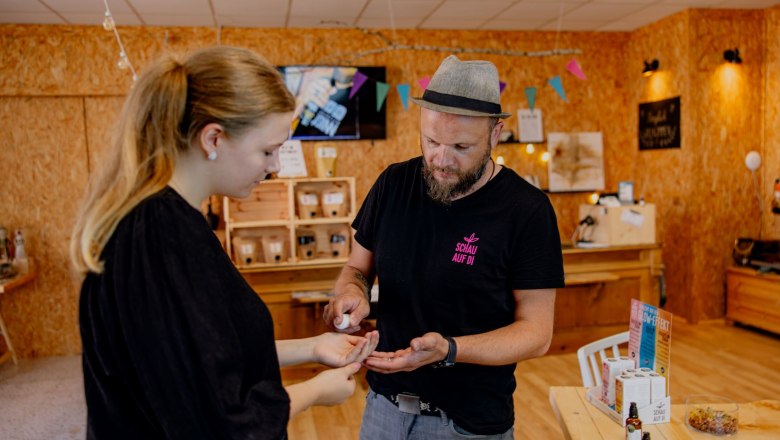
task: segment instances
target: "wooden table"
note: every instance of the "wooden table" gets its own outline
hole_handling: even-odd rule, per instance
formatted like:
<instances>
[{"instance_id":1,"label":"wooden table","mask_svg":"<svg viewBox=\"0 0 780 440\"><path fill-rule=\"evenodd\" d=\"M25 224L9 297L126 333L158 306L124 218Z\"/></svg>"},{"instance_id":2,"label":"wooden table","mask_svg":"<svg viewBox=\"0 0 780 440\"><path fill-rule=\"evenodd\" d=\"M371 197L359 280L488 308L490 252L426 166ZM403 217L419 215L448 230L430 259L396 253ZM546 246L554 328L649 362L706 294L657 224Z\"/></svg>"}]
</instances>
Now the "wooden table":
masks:
<instances>
[{"instance_id":1,"label":"wooden table","mask_svg":"<svg viewBox=\"0 0 780 440\"><path fill-rule=\"evenodd\" d=\"M17 275L12 278L0 281L0 294L9 292L31 281L36 276L34 261L30 258L28 261L28 268L27 272ZM0 330L7 346L8 350L0 356L0 364L4 364L10 357L16 365L18 361L15 350L14 350L6 327L1 312L0 314Z\"/></svg>"},{"instance_id":2,"label":"wooden table","mask_svg":"<svg viewBox=\"0 0 780 440\"><path fill-rule=\"evenodd\" d=\"M624 438L624 428L587 401L585 387L551 387L549 395L551 405L565 438L571 440L596 440L600 439L611 440ZM780 400L764 400L739 404L739 423L737 435L725 438L751 440L776 439L780 438ZM670 423L647 425L643 427L646 432L650 432L652 440L677 440L718 438L713 436L695 432L685 425L685 404L676 404L671 407L672 411Z\"/></svg>"}]
</instances>

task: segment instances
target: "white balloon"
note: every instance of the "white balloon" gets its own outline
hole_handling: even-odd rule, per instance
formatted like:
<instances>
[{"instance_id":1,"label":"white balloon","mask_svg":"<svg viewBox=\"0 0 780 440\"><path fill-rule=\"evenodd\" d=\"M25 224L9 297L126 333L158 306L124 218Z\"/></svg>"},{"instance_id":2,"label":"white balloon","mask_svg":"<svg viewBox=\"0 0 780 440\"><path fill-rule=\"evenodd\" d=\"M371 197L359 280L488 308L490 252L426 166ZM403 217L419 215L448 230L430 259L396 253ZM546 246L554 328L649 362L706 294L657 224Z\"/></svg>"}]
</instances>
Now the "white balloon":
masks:
<instances>
[{"instance_id":1,"label":"white balloon","mask_svg":"<svg viewBox=\"0 0 780 440\"><path fill-rule=\"evenodd\" d=\"M754 171L760 167L761 163L761 157L759 153L755 151L751 151L746 154L745 160L745 164L749 170Z\"/></svg>"}]
</instances>

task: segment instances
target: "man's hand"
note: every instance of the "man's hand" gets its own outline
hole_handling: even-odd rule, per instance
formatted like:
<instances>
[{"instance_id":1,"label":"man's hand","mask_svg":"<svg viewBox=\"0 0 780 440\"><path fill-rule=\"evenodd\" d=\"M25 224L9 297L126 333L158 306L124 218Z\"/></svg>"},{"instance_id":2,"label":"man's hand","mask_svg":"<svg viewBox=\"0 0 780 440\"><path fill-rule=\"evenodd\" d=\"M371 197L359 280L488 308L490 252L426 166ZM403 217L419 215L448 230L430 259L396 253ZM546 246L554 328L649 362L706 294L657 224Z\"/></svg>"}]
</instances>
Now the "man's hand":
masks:
<instances>
[{"instance_id":1,"label":"man's hand","mask_svg":"<svg viewBox=\"0 0 780 440\"><path fill-rule=\"evenodd\" d=\"M353 333L361 329L360 322L369 314L370 306L368 299L362 292L347 292L335 296L324 308L323 318L327 326L334 329L340 324L343 317L342 315L346 313L350 315L350 324L347 328L336 331L346 333Z\"/></svg>"},{"instance_id":2,"label":"man's hand","mask_svg":"<svg viewBox=\"0 0 780 440\"><path fill-rule=\"evenodd\" d=\"M443 360L447 356L449 349L449 343L440 333L430 332L422 336L412 340L408 348L392 352L375 352L366 359L363 364L367 369L381 373L392 373L404 371L412 371L429 364Z\"/></svg>"}]
</instances>

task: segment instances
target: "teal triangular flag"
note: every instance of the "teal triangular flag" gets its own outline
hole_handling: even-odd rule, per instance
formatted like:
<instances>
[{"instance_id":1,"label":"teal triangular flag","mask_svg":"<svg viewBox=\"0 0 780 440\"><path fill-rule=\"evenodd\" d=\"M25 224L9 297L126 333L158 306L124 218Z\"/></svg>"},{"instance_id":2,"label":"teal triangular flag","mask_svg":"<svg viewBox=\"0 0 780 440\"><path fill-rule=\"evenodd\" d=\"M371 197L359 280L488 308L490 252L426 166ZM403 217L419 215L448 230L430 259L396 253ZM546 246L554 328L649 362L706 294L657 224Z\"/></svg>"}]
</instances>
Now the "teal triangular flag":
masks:
<instances>
[{"instance_id":1,"label":"teal triangular flag","mask_svg":"<svg viewBox=\"0 0 780 440\"><path fill-rule=\"evenodd\" d=\"M376 84L376 96L377 102L376 107L376 111L379 112L382 107L389 90L389 84L377 81Z\"/></svg>"},{"instance_id":2,"label":"teal triangular flag","mask_svg":"<svg viewBox=\"0 0 780 440\"><path fill-rule=\"evenodd\" d=\"M401 100L405 112L408 110L408 103L410 91L410 84L397 84L397 91Z\"/></svg>"},{"instance_id":3,"label":"teal triangular flag","mask_svg":"<svg viewBox=\"0 0 780 440\"><path fill-rule=\"evenodd\" d=\"M555 90L563 100L565 102L567 102L567 98L564 90L560 76L556 76L549 79L548 82Z\"/></svg>"},{"instance_id":4,"label":"teal triangular flag","mask_svg":"<svg viewBox=\"0 0 780 440\"><path fill-rule=\"evenodd\" d=\"M535 87L525 87L525 93L528 104L531 111L533 111L535 107L535 101L537 92L537 88Z\"/></svg>"}]
</instances>

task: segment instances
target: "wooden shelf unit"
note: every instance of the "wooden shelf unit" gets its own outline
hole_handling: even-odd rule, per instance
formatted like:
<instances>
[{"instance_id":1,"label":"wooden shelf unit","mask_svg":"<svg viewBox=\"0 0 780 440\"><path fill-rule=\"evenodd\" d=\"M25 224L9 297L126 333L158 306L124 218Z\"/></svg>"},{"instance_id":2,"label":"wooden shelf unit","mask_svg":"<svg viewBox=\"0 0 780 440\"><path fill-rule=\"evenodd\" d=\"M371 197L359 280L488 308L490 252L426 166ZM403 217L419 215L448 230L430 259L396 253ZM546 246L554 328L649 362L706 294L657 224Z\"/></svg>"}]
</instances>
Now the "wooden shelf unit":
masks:
<instances>
[{"instance_id":1,"label":"wooden shelf unit","mask_svg":"<svg viewBox=\"0 0 780 440\"><path fill-rule=\"evenodd\" d=\"M225 248L240 271L266 271L323 267L344 264L348 258L352 237L351 223L356 215L355 186L355 177L334 177L330 178L305 178L279 179L261 182L248 198L237 200L226 197L224 201L225 237Z\"/></svg>"},{"instance_id":2,"label":"wooden shelf unit","mask_svg":"<svg viewBox=\"0 0 780 440\"><path fill-rule=\"evenodd\" d=\"M729 322L737 322L780 334L780 275L769 273L761 273L754 269L745 267L728 267L727 272L727 311L726 315Z\"/></svg>"}]
</instances>

